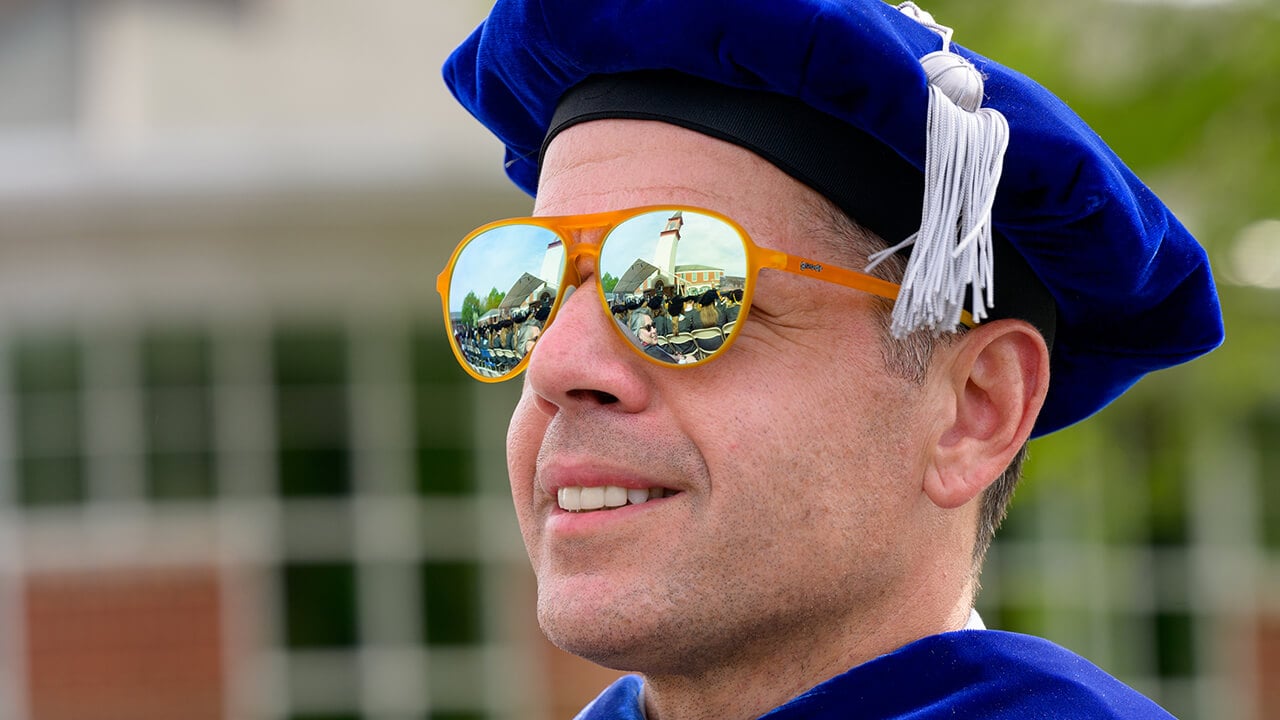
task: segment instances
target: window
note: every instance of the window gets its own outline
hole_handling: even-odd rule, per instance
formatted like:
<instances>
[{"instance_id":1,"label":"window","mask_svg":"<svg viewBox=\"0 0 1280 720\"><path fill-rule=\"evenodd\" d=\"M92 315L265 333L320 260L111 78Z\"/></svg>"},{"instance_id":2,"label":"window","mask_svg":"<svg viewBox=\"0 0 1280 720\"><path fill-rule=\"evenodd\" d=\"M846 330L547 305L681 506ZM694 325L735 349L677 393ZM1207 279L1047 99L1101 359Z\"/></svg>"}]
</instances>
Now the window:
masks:
<instances>
[{"instance_id":1,"label":"window","mask_svg":"<svg viewBox=\"0 0 1280 720\"><path fill-rule=\"evenodd\" d=\"M351 492L351 462L348 438L348 415L346 346L341 331L336 327L316 326L293 326L279 329L273 341L273 384L275 388L278 468L281 495L289 497L328 496L345 495Z\"/></svg>"},{"instance_id":2,"label":"window","mask_svg":"<svg viewBox=\"0 0 1280 720\"><path fill-rule=\"evenodd\" d=\"M381 326L302 320L252 328L208 324L195 319L106 332L73 324L0 336L11 408L13 501L27 516L18 532L42 532L79 527L86 508L146 507L134 521L169 526L186 542L182 522L194 522L192 538L219 524L254 561L236 575L264 578L262 602L272 608L265 618L239 617L230 626L259 628L257 645L244 650L279 669L270 691L286 703L273 718L488 718L502 713L485 671L491 658L514 652L487 626L498 598L484 587L492 563L477 536L488 512L496 512L495 524L509 521L500 504L477 503L476 461L471 446L477 412L469 384L430 321ZM244 601L208 614L186 637L219 637L225 612L242 612L256 604ZM202 569L216 599L225 569ZM102 615L98 626L105 634L116 621ZM232 684L212 687L216 696L230 692ZM167 608L165 596L155 595L151 605ZM110 568L99 575L113 588ZM145 527L124 530L143 538ZM215 703L243 703L227 696Z\"/></svg>"},{"instance_id":3,"label":"window","mask_svg":"<svg viewBox=\"0 0 1280 720\"><path fill-rule=\"evenodd\" d=\"M202 331L181 329L158 329L147 333L142 340L142 380L147 446L146 468L148 497L161 501L171 499L211 499L217 495L215 458L213 448L213 409L211 355L209 338Z\"/></svg>"},{"instance_id":4,"label":"window","mask_svg":"<svg viewBox=\"0 0 1280 720\"><path fill-rule=\"evenodd\" d=\"M87 491L83 439L82 359L79 346L72 332L49 331L22 337L11 346L12 390L14 400L15 466L17 478L17 503L29 507L53 506L81 503L86 499Z\"/></svg>"}]
</instances>

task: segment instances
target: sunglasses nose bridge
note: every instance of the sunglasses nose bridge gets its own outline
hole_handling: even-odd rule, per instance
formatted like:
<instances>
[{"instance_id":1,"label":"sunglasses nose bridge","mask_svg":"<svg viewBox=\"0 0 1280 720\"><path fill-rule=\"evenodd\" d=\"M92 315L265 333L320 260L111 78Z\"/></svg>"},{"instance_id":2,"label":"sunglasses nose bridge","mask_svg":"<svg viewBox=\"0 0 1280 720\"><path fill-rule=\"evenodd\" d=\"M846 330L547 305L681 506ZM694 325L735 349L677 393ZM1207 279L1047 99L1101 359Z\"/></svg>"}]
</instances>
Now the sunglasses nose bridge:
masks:
<instances>
[{"instance_id":1,"label":"sunglasses nose bridge","mask_svg":"<svg viewBox=\"0 0 1280 720\"><path fill-rule=\"evenodd\" d=\"M567 282L576 286L581 286L584 277L595 276L600 254L600 240L583 240L578 236L566 243L565 273Z\"/></svg>"}]
</instances>

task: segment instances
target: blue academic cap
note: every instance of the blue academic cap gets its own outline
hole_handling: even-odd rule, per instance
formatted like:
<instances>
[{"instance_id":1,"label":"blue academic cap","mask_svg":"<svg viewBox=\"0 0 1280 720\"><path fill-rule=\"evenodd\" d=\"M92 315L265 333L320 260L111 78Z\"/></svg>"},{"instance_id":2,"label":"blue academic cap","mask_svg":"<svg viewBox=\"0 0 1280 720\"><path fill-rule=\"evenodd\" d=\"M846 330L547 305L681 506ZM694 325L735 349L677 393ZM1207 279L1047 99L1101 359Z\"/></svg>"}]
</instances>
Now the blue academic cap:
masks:
<instances>
[{"instance_id":1,"label":"blue academic cap","mask_svg":"<svg viewBox=\"0 0 1280 720\"><path fill-rule=\"evenodd\" d=\"M959 257L969 234L994 236L994 246L965 256L973 286L994 284L995 300L973 298L975 315L991 304L989 317L1024 317L1043 329L1051 343L1051 384L1033 436L1055 431L1097 412L1148 372L1184 362L1218 347L1223 337L1220 306L1204 250L1166 207L1065 104L1031 79L950 42L950 33L908 2L900 9L876 0L795 0L745 3L722 0L571 1L567 0L499 0L484 23L448 58L444 79L460 102L506 144L507 173L522 190L536 195L541 147L558 129L594 117L645 117L642 107L660 108L651 116L742 144L811 186L892 245L927 233L931 224L955 234L958 220L948 215L939 221L936 203L976 207L938 257ZM982 163L974 191L958 199L936 191L938 153L955 155L955 142L937 127L973 121L972 147L991 145ZM644 103L644 92L678 93L681 84L727 92L734 102L700 103L723 108L745 103L751 112L704 114L696 103ZM939 99L937 76L960 64L977 68L977 97ZM907 271L910 277L926 242L917 239ZM760 112L780 113L788 122L759 122ZM934 320L914 319L905 328L938 327ZM941 55L952 61L941 71L927 65ZM993 252L996 281L982 274ZM1024 299L1048 292L1047 318L1043 303ZM910 294L928 295L923 279ZM798 134L798 126L823 129Z\"/></svg>"}]
</instances>

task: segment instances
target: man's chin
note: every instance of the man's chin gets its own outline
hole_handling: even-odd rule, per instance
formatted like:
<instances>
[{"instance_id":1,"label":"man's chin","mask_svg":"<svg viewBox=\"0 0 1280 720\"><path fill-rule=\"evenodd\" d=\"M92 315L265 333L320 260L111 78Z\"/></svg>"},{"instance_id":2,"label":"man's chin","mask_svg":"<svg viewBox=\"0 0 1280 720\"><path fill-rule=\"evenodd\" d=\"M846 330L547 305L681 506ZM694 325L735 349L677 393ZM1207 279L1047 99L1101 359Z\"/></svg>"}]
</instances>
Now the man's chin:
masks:
<instances>
[{"instance_id":1,"label":"man's chin","mask_svg":"<svg viewBox=\"0 0 1280 720\"><path fill-rule=\"evenodd\" d=\"M679 621L671 613L631 600L612 603L594 603L581 596L566 599L539 593L538 620L544 634L553 644L565 651L610 669L633 672L651 672L654 668L668 666L672 661L671 656L680 643Z\"/></svg>"}]
</instances>

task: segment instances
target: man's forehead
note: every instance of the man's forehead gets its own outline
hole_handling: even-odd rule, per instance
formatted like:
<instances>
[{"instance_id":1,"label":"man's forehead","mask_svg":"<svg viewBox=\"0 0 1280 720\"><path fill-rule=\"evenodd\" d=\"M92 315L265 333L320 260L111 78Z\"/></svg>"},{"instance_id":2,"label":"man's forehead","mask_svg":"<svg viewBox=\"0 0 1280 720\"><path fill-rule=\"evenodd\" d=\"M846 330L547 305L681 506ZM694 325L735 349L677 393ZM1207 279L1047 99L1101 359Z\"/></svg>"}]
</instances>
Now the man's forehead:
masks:
<instances>
[{"instance_id":1,"label":"man's forehead","mask_svg":"<svg viewBox=\"0 0 1280 720\"><path fill-rule=\"evenodd\" d=\"M547 143L535 206L537 215L574 214L604 211L660 203L689 205L722 211L738 220L746 208L768 210L761 215L781 219L815 214L813 208L826 204L821 197L754 153L735 144L682 127L658 121L602 119L570 127Z\"/></svg>"},{"instance_id":2,"label":"man's forehead","mask_svg":"<svg viewBox=\"0 0 1280 720\"><path fill-rule=\"evenodd\" d=\"M566 215L615 210L659 203L692 205L721 211L742 225L758 245L776 248L786 244L788 250L847 267L862 267L870 253L885 246L884 242L852 220L829 199L795 179L764 158L740 145L674 124L653 120L605 118L570 126L546 143L538 194L535 198L535 215Z\"/></svg>"}]
</instances>

